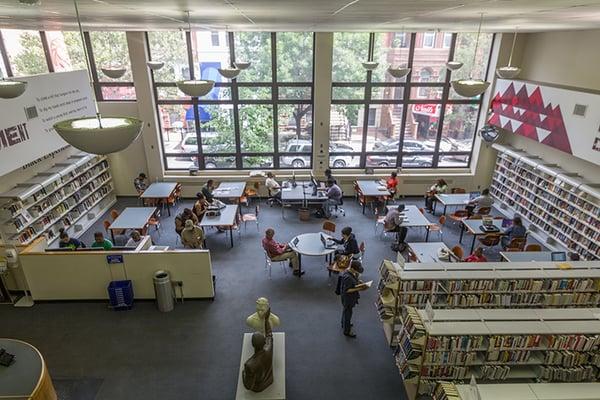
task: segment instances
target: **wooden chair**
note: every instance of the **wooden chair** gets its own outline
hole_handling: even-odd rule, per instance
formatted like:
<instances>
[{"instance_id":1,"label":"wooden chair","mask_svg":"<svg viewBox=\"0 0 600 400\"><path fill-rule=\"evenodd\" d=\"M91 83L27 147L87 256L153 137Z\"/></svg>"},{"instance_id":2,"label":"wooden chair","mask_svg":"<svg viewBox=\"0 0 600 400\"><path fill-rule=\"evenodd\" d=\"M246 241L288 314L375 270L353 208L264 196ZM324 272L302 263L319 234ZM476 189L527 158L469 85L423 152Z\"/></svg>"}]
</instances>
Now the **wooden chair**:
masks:
<instances>
[{"instance_id":1,"label":"wooden chair","mask_svg":"<svg viewBox=\"0 0 600 400\"><path fill-rule=\"evenodd\" d=\"M435 223L428 226L428 230L431 232L435 232L439 233L440 241L443 241L443 232L442 230L444 225L446 221L446 217L447 216L443 215L442 216L441 215L437 224Z\"/></svg>"},{"instance_id":2,"label":"wooden chair","mask_svg":"<svg viewBox=\"0 0 600 400\"><path fill-rule=\"evenodd\" d=\"M463 260L464 256L464 252L463 248L459 245L455 245L451 250L451 251L456 258L460 261Z\"/></svg>"},{"instance_id":3,"label":"wooden chair","mask_svg":"<svg viewBox=\"0 0 600 400\"><path fill-rule=\"evenodd\" d=\"M483 216L482 214L475 214L470 216L466 219L475 220L481 220Z\"/></svg>"},{"instance_id":4,"label":"wooden chair","mask_svg":"<svg viewBox=\"0 0 600 400\"><path fill-rule=\"evenodd\" d=\"M524 237L518 237L511 239L511 240L508 245L507 248L517 248L521 251L523 251L524 248L526 243L526 238Z\"/></svg>"},{"instance_id":5,"label":"wooden chair","mask_svg":"<svg viewBox=\"0 0 600 400\"><path fill-rule=\"evenodd\" d=\"M334 222L327 220L323 222L322 226L322 230L326 233L331 234L331 235L335 233L336 229L336 225Z\"/></svg>"},{"instance_id":6,"label":"wooden chair","mask_svg":"<svg viewBox=\"0 0 600 400\"><path fill-rule=\"evenodd\" d=\"M466 190L463 188L452 188L451 191L452 194L462 194L466 193Z\"/></svg>"},{"instance_id":7,"label":"wooden chair","mask_svg":"<svg viewBox=\"0 0 600 400\"><path fill-rule=\"evenodd\" d=\"M104 220L103 223L104 228L106 233L109 234L111 233L109 229L111 225L111 222L107 220ZM125 234L125 230L113 230L113 234L116 235L121 235Z\"/></svg>"},{"instance_id":8,"label":"wooden chair","mask_svg":"<svg viewBox=\"0 0 600 400\"><path fill-rule=\"evenodd\" d=\"M538 252L542 251L542 249L541 245L537 244L529 244L525 247L525 251L534 252Z\"/></svg>"},{"instance_id":9,"label":"wooden chair","mask_svg":"<svg viewBox=\"0 0 600 400\"><path fill-rule=\"evenodd\" d=\"M254 182L254 184L250 187L246 187L244 191L244 195L247 197L259 197L259 194L260 182Z\"/></svg>"},{"instance_id":10,"label":"wooden chair","mask_svg":"<svg viewBox=\"0 0 600 400\"><path fill-rule=\"evenodd\" d=\"M490 248L496 246L500 243L500 240L501 236L497 234L488 234L482 237L478 237L478 241L483 245Z\"/></svg>"},{"instance_id":11,"label":"wooden chair","mask_svg":"<svg viewBox=\"0 0 600 400\"><path fill-rule=\"evenodd\" d=\"M259 231L259 218L258 220L259 212L259 205L255 205L255 213L248 213L242 214L241 219L241 220L244 224L244 229L246 233L247 230L247 223L250 222L254 222L256 223L257 231Z\"/></svg>"},{"instance_id":12,"label":"wooden chair","mask_svg":"<svg viewBox=\"0 0 600 400\"><path fill-rule=\"evenodd\" d=\"M120 215L119 211L113 209L113 211L112 209L110 213L112 220L113 218L113 221L118 218L119 214Z\"/></svg>"},{"instance_id":13,"label":"wooden chair","mask_svg":"<svg viewBox=\"0 0 600 400\"><path fill-rule=\"evenodd\" d=\"M456 210L456 211L448 216L453 222L454 223L458 222L462 222L463 220L467 219L468 215L468 211L466 210Z\"/></svg>"},{"instance_id":14,"label":"wooden chair","mask_svg":"<svg viewBox=\"0 0 600 400\"><path fill-rule=\"evenodd\" d=\"M478 209L476 215L488 215L491 211L491 207L482 207Z\"/></svg>"}]
</instances>

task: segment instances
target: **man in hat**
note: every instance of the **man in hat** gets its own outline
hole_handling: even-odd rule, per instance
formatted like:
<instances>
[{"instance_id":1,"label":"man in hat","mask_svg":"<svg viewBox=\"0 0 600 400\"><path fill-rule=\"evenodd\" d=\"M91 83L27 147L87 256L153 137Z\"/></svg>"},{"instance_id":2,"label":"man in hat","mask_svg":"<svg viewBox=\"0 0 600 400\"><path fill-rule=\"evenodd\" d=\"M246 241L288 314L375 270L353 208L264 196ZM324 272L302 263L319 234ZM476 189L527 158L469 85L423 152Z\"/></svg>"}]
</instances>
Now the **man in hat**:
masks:
<instances>
[{"instance_id":1,"label":"man in hat","mask_svg":"<svg viewBox=\"0 0 600 400\"><path fill-rule=\"evenodd\" d=\"M359 292L361 289L356 287L361 283L358 276L364 271L360 261L356 260L353 260L348 268L341 275L338 282L338 288L343 308L342 319L342 326L344 335L351 338L356 338L356 334L352 330L353 325L351 321L354 307L358 302L360 296Z\"/></svg>"},{"instance_id":2,"label":"man in hat","mask_svg":"<svg viewBox=\"0 0 600 400\"><path fill-rule=\"evenodd\" d=\"M201 228L194 224L194 220L188 219L185 223L185 227L181 233L181 241L185 248L195 249L199 249L203 248L204 236L204 232Z\"/></svg>"}]
</instances>

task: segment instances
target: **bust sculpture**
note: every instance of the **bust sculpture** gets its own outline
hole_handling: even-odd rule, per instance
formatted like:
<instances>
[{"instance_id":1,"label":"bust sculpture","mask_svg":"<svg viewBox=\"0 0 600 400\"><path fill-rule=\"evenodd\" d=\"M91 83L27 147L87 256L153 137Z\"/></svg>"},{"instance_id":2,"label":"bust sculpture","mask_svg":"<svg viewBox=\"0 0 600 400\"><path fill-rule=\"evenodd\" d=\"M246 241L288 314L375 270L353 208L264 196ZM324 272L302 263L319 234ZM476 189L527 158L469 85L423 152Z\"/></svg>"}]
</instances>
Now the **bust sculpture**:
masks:
<instances>
[{"instance_id":1,"label":"bust sculpture","mask_svg":"<svg viewBox=\"0 0 600 400\"><path fill-rule=\"evenodd\" d=\"M263 297L259 297L256 302L256 312L249 316L246 321L247 325L252 328L255 332L259 332L266 336L265 327L265 320L267 311L269 311L269 321L271 328L276 327L280 325L280 321L279 317L274 314L270 312L270 305L268 299Z\"/></svg>"},{"instance_id":2,"label":"bust sculpture","mask_svg":"<svg viewBox=\"0 0 600 400\"><path fill-rule=\"evenodd\" d=\"M242 377L243 383L246 389L255 392L261 392L273 383L273 337L271 329L270 320L271 315L268 307L264 313L264 323L263 327L265 334L256 331L252 336L252 345L255 353L245 362Z\"/></svg>"}]
</instances>

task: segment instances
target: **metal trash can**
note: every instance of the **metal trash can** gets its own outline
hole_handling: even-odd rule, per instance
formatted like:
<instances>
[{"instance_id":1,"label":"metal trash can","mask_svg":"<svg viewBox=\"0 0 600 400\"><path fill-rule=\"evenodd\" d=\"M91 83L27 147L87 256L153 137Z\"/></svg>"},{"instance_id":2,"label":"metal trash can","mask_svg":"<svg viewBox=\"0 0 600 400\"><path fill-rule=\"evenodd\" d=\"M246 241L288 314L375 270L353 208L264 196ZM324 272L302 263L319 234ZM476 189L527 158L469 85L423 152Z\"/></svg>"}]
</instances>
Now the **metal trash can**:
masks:
<instances>
[{"instance_id":1,"label":"metal trash can","mask_svg":"<svg viewBox=\"0 0 600 400\"><path fill-rule=\"evenodd\" d=\"M163 270L159 270L154 273L154 287L157 305L159 311L164 312L169 312L173 310L174 306L174 298L172 285L169 272Z\"/></svg>"}]
</instances>

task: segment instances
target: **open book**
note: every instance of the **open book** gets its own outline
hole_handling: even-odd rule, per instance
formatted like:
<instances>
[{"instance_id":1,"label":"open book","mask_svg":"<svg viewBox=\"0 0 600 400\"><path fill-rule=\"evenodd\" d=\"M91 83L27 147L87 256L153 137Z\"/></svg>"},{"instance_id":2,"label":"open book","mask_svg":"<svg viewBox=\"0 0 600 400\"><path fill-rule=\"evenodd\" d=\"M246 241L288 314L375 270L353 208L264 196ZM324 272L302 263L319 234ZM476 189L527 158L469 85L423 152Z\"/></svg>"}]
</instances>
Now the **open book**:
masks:
<instances>
[{"instance_id":1,"label":"open book","mask_svg":"<svg viewBox=\"0 0 600 400\"><path fill-rule=\"evenodd\" d=\"M356 285L355 288L356 289L361 291L366 290L372 286L373 280Z\"/></svg>"}]
</instances>

